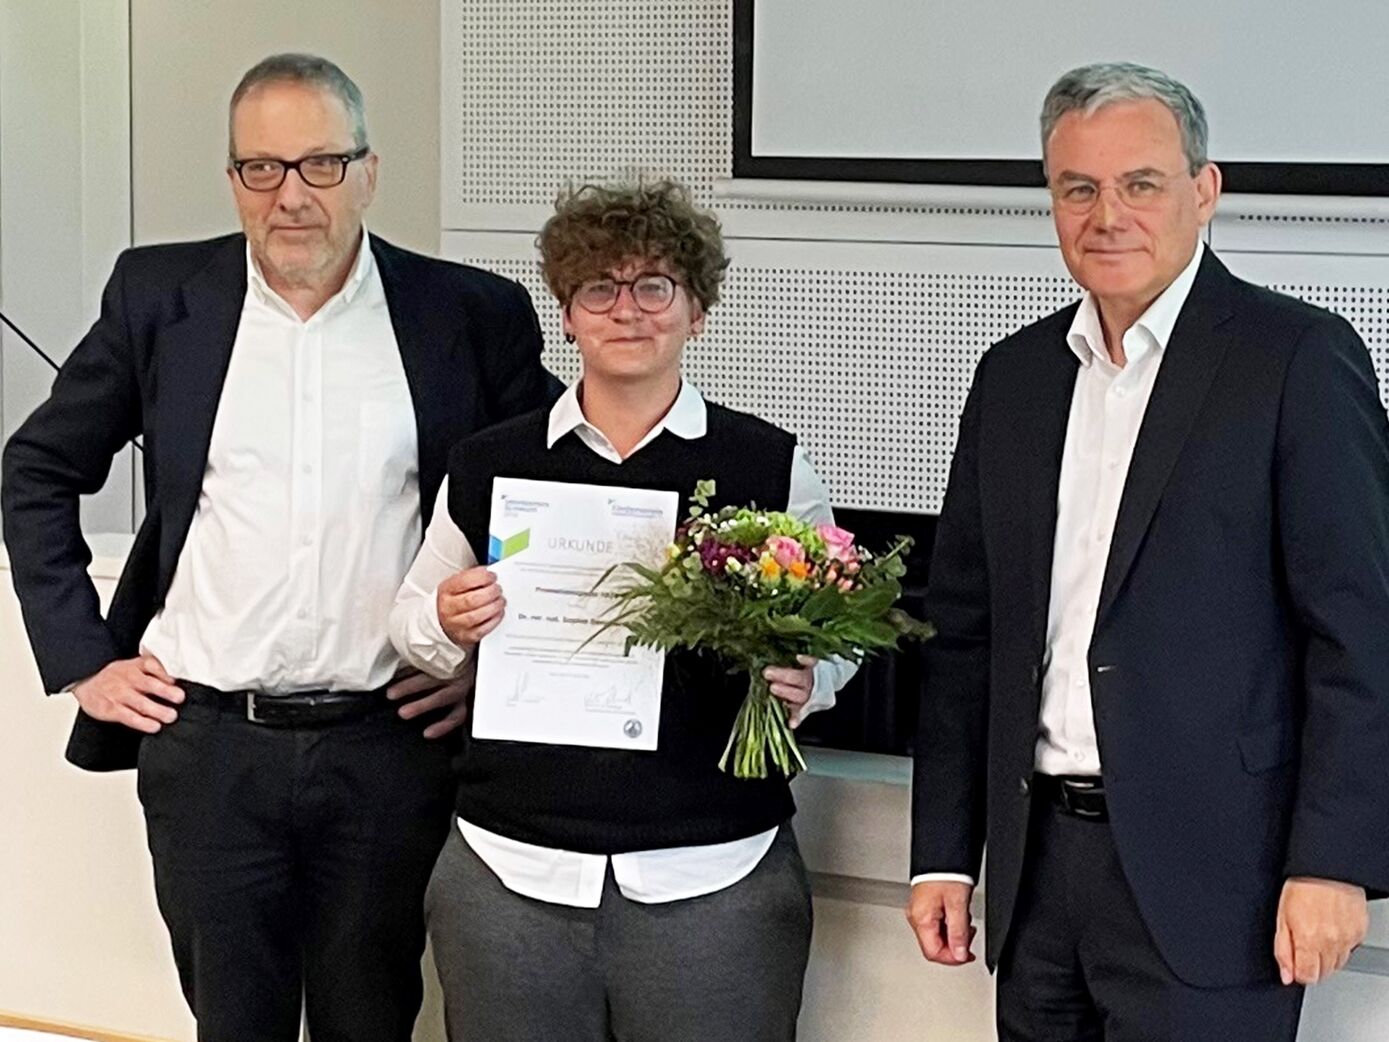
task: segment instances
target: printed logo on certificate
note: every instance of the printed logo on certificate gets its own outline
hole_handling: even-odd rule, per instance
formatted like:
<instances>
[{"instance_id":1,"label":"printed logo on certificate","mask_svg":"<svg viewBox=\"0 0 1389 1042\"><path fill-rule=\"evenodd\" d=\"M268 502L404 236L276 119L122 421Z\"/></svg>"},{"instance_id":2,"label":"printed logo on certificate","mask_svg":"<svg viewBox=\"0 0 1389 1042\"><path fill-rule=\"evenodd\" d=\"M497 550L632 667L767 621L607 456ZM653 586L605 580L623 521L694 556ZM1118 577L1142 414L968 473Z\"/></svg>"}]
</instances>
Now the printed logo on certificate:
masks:
<instances>
[{"instance_id":1,"label":"printed logo on certificate","mask_svg":"<svg viewBox=\"0 0 1389 1042\"><path fill-rule=\"evenodd\" d=\"M650 648L625 649L627 630L615 627L597 636L621 579L618 572L596 593L593 588L612 565L635 560L659 569L678 522L679 497L676 492L506 478L494 479L489 528L488 562L507 600L503 622L479 643L472 732L474 738L650 751L656 749L665 654Z\"/></svg>"}]
</instances>

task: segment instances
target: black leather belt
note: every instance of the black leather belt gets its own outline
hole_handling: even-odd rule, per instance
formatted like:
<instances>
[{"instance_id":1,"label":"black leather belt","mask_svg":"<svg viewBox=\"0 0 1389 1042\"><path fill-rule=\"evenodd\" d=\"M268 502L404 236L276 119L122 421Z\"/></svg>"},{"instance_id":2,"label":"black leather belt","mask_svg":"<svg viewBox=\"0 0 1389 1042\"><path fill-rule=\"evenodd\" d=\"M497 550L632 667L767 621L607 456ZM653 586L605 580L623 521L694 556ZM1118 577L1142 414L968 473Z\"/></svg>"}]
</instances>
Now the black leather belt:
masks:
<instances>
[{"instance_id":1,"label":"black leather belt","mask_svg":"<svg viewBox=\"0 0 1389 1042\"><path fill-rule=\"evenodd\" d=\"M1036 774L1033 779L1033 792L1039 797L1056 806L1061 812L1080 819L1105 823L1109 818L1102 778L1095 776L1056 776Z\"/></svg>"},{"instance_id":2,"label":"black leather belt","mask_svg":"<svg viewBox=\"0 0 1389 1042\"><path fill-rule=\"evenodd\" d=\"M382 689L367 692L319 690L280 695L250 690L224 691L193 682L178 681L189 701L216 706L236 713L252 723L268 727L313 727L361 717L390 705Z\"/></svg>"}]
</instances>

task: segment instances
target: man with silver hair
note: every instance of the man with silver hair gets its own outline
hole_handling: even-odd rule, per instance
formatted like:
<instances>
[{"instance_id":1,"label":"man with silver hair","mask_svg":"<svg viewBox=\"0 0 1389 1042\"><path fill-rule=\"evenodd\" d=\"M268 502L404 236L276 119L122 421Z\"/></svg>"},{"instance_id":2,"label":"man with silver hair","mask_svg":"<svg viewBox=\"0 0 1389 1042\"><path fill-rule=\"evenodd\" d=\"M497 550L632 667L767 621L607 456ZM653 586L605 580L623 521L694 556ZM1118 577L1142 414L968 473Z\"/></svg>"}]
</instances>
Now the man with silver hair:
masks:
<instances>
[{"instance_id":1,"label":"man with silver hair","mask_svg":"<svg viewBox=\"0 0 1389 1042\"><path fill-rule=\"evenodd\" d=\"M1294 1040L1304 987L1340 969L1367 930L1367 891L1389 891L1389 435L1372 365L1360 337L1339 317L1234 278L1201 240L1221 193L1221 171L1206 158L1206 116L1191 91L1158 71L1125 63L1076 68L1057 81L1042 107L1042 151L1062 255L1084 298L996 344L980 361L964 411L932 561L927 612L941 633L929 648L914 783L913 886L908 915L926 959L955 967L972 960L969 903L987 845L986 961L997 970L999 1035L1005 1042Z\"/></svg>"},{"instance_id":2,"label":"man with silver hair","mask_svg":"<svg viewBox=\"0 0 1389 1042\"><path fill-rule=\"evenodd\" d=\"M525 289L496 275L410 253L364 231L363 214L375 194L378 159L368 144L361 91L332 61L309 55L270 56L246 73L232 96L227 174L244 232L215 240L130 249L117 260L96 324L72 352L47 399L13 436L4 452L4 527L17 593L46 690L71 693L80 707L67 757L88 770L137 768L161 912L169 928L182 985L205 1042L290 1042L299 1036L302 1009L315 1039L408 1042L420 1004L424 888L452 817L451 751L464 710L463 687L404 672L386 631L393 596L417 549L454 441L484 426L547 404L557 386L540 365L541 333ZM143 435L145 516L105 619L89 577L77 501L102 486L114 455L133 436Z\"/></svg>"}]
</instances>

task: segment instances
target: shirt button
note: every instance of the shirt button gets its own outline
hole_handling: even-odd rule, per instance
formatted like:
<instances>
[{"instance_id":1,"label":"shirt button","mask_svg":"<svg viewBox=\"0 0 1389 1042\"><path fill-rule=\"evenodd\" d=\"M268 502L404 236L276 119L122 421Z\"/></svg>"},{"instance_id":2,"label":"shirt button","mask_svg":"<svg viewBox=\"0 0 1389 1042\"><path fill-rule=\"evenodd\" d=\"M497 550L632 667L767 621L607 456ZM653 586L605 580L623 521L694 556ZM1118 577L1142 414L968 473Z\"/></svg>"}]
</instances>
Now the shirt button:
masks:
<instances>
[{"instance_id":1,"label":"shirt button","mask_svg":"<svg viewBox=\"0 0 1389 1042\"><path fill-rule=\"evenodd\" d=\"M313 469L313 464L305 463L301 465L301 470L304 474L308 474L312 473Z\"/></svg>"},{"instance_id":2,"label":"shirt button","mask_svg":"<svg viewBox=\"0 0 1389 1042\"><path fill-rule=\"evenodd\" d=\"M1079 678L1074 681L1073 686L1077 689L1082 689L1086 686L1086 682L1084 678Z\"/></svg>"},{"instance_id":3,"label":"shirt button","mask_svg":"<svg viewBox=\"0 0 1389 1042\"><path fill-rule=\"evenodd\" d=\"M1106 465L1109 470L1113 470L1117 468L1119 464L1117 460L1108 461Z\"/></svg>"},{"instance_id":4,"label":"shirt button","mask_svg":"<svg viewBox=\"0 0 1389 1042\"><path fill-rule=\"evenodd\" d=\"M296 614L297 618L302 620L307 619L308 615L307 609L300 608Z\"/></svg>"},{"instance_id":5,"label":"shirt button","mask_svg":"<svg viewBox=\"0 0 1389 1042\"><path fill-rule=\"evenodd\" d=\"M313 537L310 535L304 535L301 539L301 543L305 546L309 546L313 544Z\"/></svg>"},{"instance_id":6,"label":"shirt button","mask_svg":"<svg viewBox=\"0 0 1389 1042\"><path fill-rule=\"evenodd\" d=\"M1072 758L1074 762L1080 763L1085 759L1084 754L1080 751L1074 751L1072 754Z\"/></svg>"},{"instance_id":7,"label":"shirt button","mask_svg":"<svg viewBox=\"0 0 1389 1042\"><path fill-rule=\"evenodd\" d=\"M1097 543L1102 543L1107 539L1107 532L1100 531L1095 533L1094 540Z\"/></svg>"}]
</instances>

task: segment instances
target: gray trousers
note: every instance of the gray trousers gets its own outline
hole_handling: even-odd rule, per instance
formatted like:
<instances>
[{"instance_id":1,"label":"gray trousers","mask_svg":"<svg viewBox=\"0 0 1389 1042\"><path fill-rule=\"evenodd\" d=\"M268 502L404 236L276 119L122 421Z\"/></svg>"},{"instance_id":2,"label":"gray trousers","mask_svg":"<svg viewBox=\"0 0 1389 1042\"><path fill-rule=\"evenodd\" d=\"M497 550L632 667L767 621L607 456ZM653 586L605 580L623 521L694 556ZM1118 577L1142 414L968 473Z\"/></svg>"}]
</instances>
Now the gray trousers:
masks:
<instances>
[{"instance_id":1,"label":"gray trousers","mask_svg":"<svg viewBox=\"0 0 1389 1042\"><path fill-rule=\"evenodd\" d=\"M583 909L537 901L509 892L453 828L433 873L426 897L426 920L443 988L449 1042L775 1042L794 1040L811 935L811 901L805 871L791 826L783 825L765 858L746 878L723 890L689 900L647 905L622 897L609 870L599 909Z\"/></svg>"}]
</instances>

